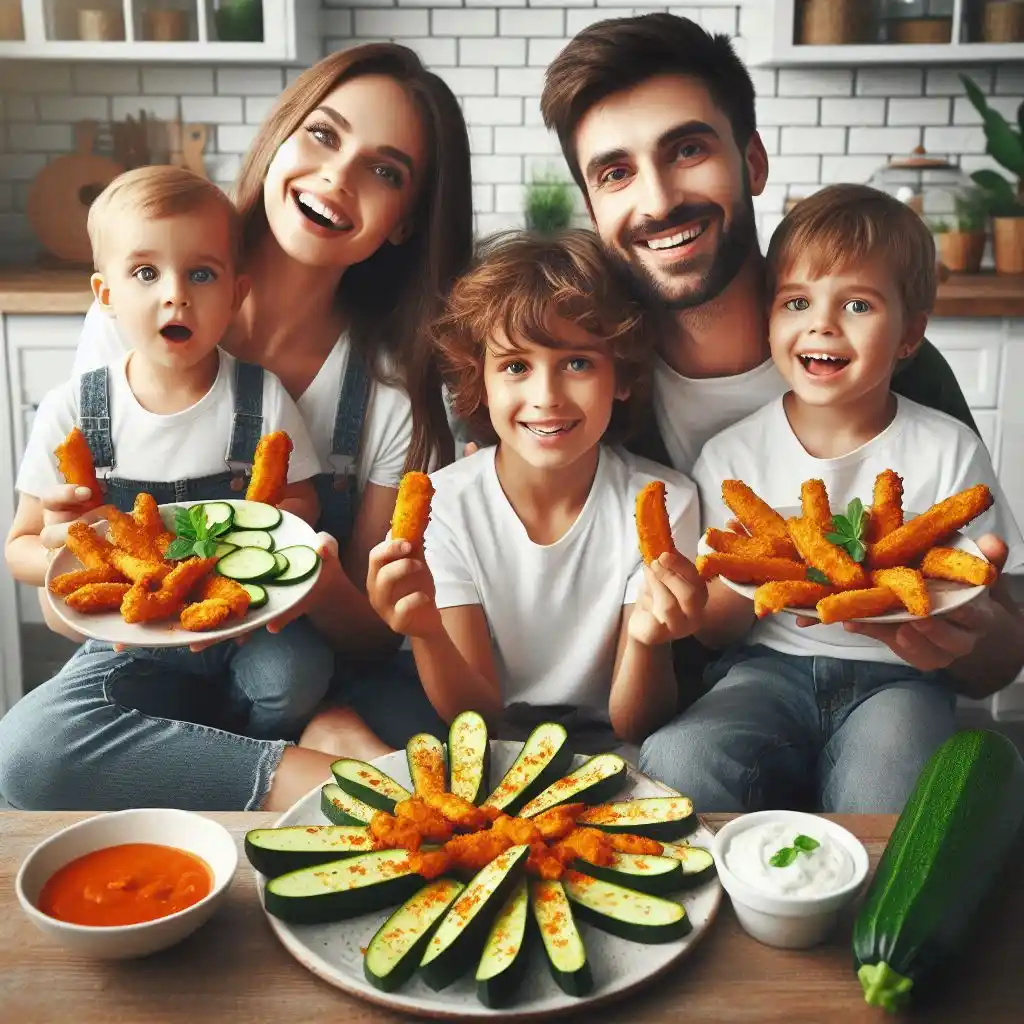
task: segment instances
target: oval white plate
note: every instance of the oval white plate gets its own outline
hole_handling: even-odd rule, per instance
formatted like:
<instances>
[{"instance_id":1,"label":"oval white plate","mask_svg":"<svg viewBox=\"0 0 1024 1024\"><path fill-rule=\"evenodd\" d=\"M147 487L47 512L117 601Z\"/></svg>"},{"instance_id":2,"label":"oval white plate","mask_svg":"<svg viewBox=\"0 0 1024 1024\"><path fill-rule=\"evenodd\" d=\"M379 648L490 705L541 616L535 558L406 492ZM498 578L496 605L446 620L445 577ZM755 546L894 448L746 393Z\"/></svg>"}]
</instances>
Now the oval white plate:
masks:
<instances>
[{"instance_id":1,"label":"oval white plate","mask_svg":"<svg viewBox=\"0 0 1024 1024\"><path fill-rule=\"evenodd\" d=\"M669 895L684 905L693 927L686 937L666 944L640 944L612 936L580 921L579 927L592 969L594 988L586 997L572 997L563 992L552 979L539 943L530 950L531 962L512 1006L501 1010L488 1009L475 995L474 964L461 979L437 993L415 975L397 992L385 993L368 984L364 975L362 951L392 910L382 911L331 924L292 925L268 915L269 923L286 949L311 972L331 984L370 1002L427 1017L514 1020L542 1020L610 1001L647 984L687 955L698 944L717 914L723 891L716 875L699 887ZM275 827L329 823L321 811L319 785L275 822ZM613 800L669 795L672 791L629 767L627 782ZM496 784L517 756L521 743L491 740L491 784ZM397 751L370 762L403 785L412 789L404 751ZM684 841L711 849L713 834L703 823ZM262 904L263 876L254 872ZM586 760L577 756L574 767Z\"/></svg>"},{"instance_id":2,"label":"oval white plate","mask_svg":"<svg viewBox=\"0 0 1024 1024\"><path fill-rule=\"evenodd\" d=\"M185 631L176 617L158 622L130 624L125 622L118 611L95 614L81 614L68 607L63 598L51 594L47 586L54 577L83 567L65 546L60 549L49 565L46 576L47 597L56 614L66 623L82 635L109 643L153 647L176 647L195 643L230 639L264 625L296 604L309 593L320 573L320 564L310 577L300 583L280 586L264 585L268 595L267 604L222 628L203 632ZM282 522L270 532L277 550L294 545L305 545L316 550L317 534L305 521L286 511L282 511ZM169 529L173 529L174 510L206 502L184 502L159 506L161 515ZM109 525L105 519L93 524L93 529L103 537ZM228 498L225 503L236 504Z\"/></svg>"},{"instance_id":3,"label":"oval white plate","mask_svg":"<svg viewBox=\"0 0 1024 1024\"><path fill-rule=\"evenodd\" d=\"M931 617L944 615L974 600L988 588L942 580L926 579L926 587L931 599ZM958 531L941 542L941 546L954 548L984 558L980 549L969 537ZM849 620L881 624L917 621L921 618L904 610L873 617ZM737 583L724 577L719 577L727 587L753 601L757 585ZM809 618L820 618L815 608L796 608L786 606L784 612ZM801 514L800 506L778 508L779 514L786 518ZM699 541L697 555L714 554L714 549L709 546L702 535Z\"/></svg>"}]
</instances>

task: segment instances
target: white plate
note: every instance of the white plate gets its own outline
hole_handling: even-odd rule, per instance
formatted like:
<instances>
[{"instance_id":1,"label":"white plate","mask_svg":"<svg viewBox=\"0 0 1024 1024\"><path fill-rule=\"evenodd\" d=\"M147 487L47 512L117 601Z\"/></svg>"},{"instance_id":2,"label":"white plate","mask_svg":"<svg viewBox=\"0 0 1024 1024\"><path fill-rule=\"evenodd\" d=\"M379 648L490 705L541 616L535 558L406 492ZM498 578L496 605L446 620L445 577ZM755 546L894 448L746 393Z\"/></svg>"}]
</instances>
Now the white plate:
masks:
<instances>
[{"instance_id":1,"label":"white plate","mask_svg":"<svg viewBox=\"0 0 1024 1024\"><path fill-rule=\"evenodd\" d=\"M501 1010L487 1009L475 995L474 967L449 987L435 993L416 974L395 993L383 993L365 981L362 951L392 910L386 910L331 924L293 925L268 915L269 923L284 946L301 964L323 980L366 1001L426 1017L516 1020L542 1020L617 999L648 983L685 957L700 941L715 917L723 895L717 875L698 887L669 896L684 905L693 927L686 937L666 944L640 944L612 936L582 922L578 923L592 969L594 988L586 997L572 997L563 992L552 979L538 943L530 950L531 962L512 1006ZM275 822L275 827L330 823L321 811L319 785ZM629 767L627 782L613 800L669 795L674 792ZM521 750L521 743L491 740L491 783L496 784ZM396 751L371 762L398 782L411 789L405 751ZM692 845L711 849L713 834L703 823L685 840ZM262 903L263 876L254 872ZM574 767L586 760L578 755Z\"/></svg>"},{"instance_id":2,"label":"white plate","mask_svg":"<svg viewBox=\"0 0 1024 1024\"><path fill-rule=\"evenodd\" d=\"M66 623L82 635L109 643L153 647L176 647L202 642L225 640L245 633L264 625L293 606L307 595L321 572L319 564L313 574L302 582L291 585L263 584L268 596L267 605L250 612L241 620L229 620L231 624L219 629L201 632L185 630L176 617L158 622L130 624L125 622L118 611L95 614L82 614L71 609L62 597L57 597L46 590L47 597L56 614ZM282 510L282 522L270 532L277 550L294 545L303 545L317 549L317 534L306 522L291 513ZM47 589L52 577L84 568L65 546L60 548L48 567L46 578ZM173 530L175 509L208 502L193 501L158 506L167 528ZM99 520L92 528L104 537L109 525L106 520ZM224 503L237 504L228 498Z\"/></svg>"},{"instance_id":3,"label":"white plate","mask_svg":"<svg viewBox=\"0 0 1024 1024\"><path fill-rule=\"evenodd\" d=\"M988 588L942 580L927 579L925 584L931 600L931 617L944 615L974 600ZM955 548L984 559L984 555L973 540L959 531L941 541L941 546ZM920 621L920 617L903 610L867 618L849 620L881 624ZM727 587L752 601L758 585L737 583L724 577L719 577ZM786 606L784 612L809 618L820 618L815 608L798 608ZM800 506L778 508L777 512L785 518L801 514ZM698 544L697 555L713 554L715 550L709 546L702 535ZM833 510L839 514L844 514L844 510Z\"/></svg>"}]
</instances>

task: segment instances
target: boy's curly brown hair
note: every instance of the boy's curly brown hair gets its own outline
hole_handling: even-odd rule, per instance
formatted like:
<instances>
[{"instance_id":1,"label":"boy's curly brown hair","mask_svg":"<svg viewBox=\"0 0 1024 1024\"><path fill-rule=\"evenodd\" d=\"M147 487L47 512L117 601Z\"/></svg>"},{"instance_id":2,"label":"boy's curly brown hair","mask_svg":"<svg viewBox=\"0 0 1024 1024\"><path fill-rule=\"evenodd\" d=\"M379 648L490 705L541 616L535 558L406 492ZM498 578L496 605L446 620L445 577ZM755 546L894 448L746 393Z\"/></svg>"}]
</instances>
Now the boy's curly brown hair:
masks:
<instances>
[{"instance_id":1,"label":"boy's curly brown hair","mask_svg":"<svg viewBox=\"0 0 1024 1024\"><path fill-rule=\"evenodd\" d=\"M497 440L484 399L484 370L486 350L500 334L514 345L523 340L549 348L573 347L552 331L552 315L570 321L606 345L615 364L617 385L629 391L629 399L615 402L606 438L617 443L629 437L645 417L650 393L650 376L654 352L653 334L641 304L620 271L608 260L596 235L589 230L571 229L550 236L516 231L498 234L482 242L471 268L452 287L444 314L431 325L431 338L438 354L454 415L468 424L474 441L493 443Z\"/></svg>"}]
</instances>

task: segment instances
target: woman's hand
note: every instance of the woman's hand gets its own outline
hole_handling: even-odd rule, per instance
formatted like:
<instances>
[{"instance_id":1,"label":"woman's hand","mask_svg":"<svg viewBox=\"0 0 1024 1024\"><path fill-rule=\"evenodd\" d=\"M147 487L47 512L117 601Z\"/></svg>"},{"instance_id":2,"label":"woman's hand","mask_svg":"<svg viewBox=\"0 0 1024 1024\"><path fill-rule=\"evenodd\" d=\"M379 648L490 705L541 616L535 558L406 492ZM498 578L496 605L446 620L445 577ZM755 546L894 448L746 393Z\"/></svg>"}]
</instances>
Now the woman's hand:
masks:
<instances>
[{"instance_id":1,"label":"woman's hand","mask_svg":"<svg viewBox=\"0 0 1024 1024\"><path fill-rule=\"evenodd\" d=\"M627 625L630 638L645 646L654 647L693 634L700 626L708 595L706 585L691 562L678 552L668 552L644 568L644 578Z\"/></svg>"},{"instance_id":2,"label":"woman's hand","mask_svg":"<svg viewBox=\"0 0 1024 1024\"><path fill-rule=\"evenodd\" d=\"M435 590L433 578L422 556L415 558L413 545L404 540L385 540L370 551L367 581L367 593L371 605L379 616L394 632L412 637L426 637L444 630L439 610L435 602Z\"/></svg>"},{"instance_id":3,"label":"woman's hand","mask_svg":"<svg viewBox=\"0 0 1024 1024\"><path fill-rule=\"evenodd\" d=\"M303 599L267 624L268 632L279 633L292 622L315 609L333 593L337 591L339 583L347 579L339 559L339 548L336 540L330 533L320 532L317 536L316 551L321 560L320 573L314 585Z\"/></svg>"},{"instance_id":4,"label":"woman's hand","mask_svg":"<svg viewBox=\"0 0 1024 1024\"><path fill-rule=\"evenodd\" d=\"M67 528L70 523L77 520L90 524L106 517L109 505L103 505L84 512L82 507L89 502L92 496L89 488L71 485L59 485L40 497L43 513L43 528L40 535L43 545L50 549L57 549L66 543Z\"/></svg>"}]
</instances>

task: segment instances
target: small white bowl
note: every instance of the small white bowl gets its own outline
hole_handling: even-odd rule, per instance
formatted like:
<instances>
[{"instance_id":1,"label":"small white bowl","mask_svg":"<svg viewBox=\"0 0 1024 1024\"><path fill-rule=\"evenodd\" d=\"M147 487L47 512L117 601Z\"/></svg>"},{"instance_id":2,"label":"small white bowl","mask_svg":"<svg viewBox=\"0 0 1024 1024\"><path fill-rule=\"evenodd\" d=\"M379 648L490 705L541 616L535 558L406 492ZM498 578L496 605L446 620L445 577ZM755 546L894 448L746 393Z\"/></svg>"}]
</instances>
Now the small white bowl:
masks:
<instances>
[{"instance_id":1,"label":"small white bowl","mask_svg":"<svg viewBox=\"0 0 1024 1024\"><path fill-rule=\"evenodd\" d=\"M869 861L865 847L852 833L829 819L815 814L784 810L766 810L742 815L730 821L715 834L713 845L713 853L719 878L730 898L740 924L747 933L760 942L774 947L796 949L808 948L824 941L836 925L841 909L855 898L867 878ZM850 854L854 867L852 879L841 888L823 895L797 895L765 892L737 877L728 867L726 857L731 839L750 827L780 822L793 826L793 834L826 834Z\"/></svg>"},{"instance_id":2,"label":"small white bowl","mask_svg":"<svg viewBox=\"0 0 1024 1024\"><path fill-rule=\"evenodd\" d=\"M78 954L99 959L125 959L145 956L176 944L204 924L223 900L237 867L238 857L236 842L223 826L201 815L179 809L149 808L112 812L89 818L59 831L33 849L22 864L15 881L17 895L24 912L41 931ZM37 903L44 884L55 872L73 860L99 849L127 843L152 843L175 847L202 858L214 874L211 892L200 901L176 913L147 922L117 926L86 926L60 921L38 910Z\"/></svg>"}]
</instances>

